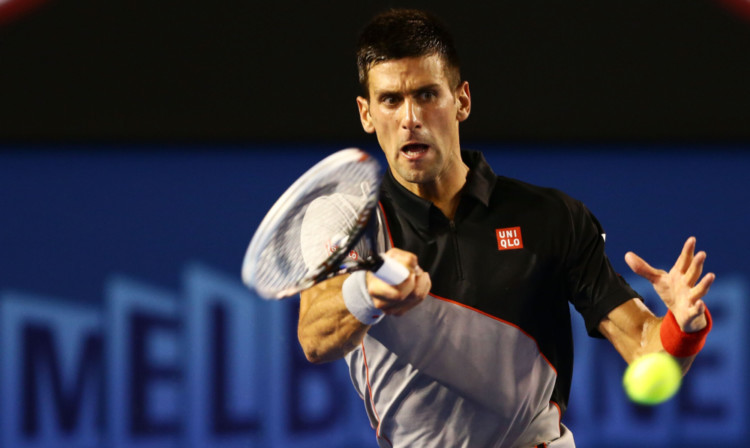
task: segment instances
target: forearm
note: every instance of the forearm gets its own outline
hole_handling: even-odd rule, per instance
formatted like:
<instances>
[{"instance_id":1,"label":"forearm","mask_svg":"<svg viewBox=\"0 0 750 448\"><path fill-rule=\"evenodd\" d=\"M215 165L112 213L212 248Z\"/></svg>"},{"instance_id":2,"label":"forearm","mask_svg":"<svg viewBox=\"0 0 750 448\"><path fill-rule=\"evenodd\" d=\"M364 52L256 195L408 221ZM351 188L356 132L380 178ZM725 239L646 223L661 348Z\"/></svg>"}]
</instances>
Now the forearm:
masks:
<instances>
[{"instance_id":1,"label":"forearm","mask_svg":"<svg viewBox=\"0 0 750 448\"><path fill-rule=\"evenodd\" d=\"M639 299L634 299L619 306L600 322L599 327L600 332L610 341L626 362L630 363L639 357L646 354L663 350L659 337L661 318L656 317Z\"/></svg>"},{"instance_id":2,"label":"forearm","mask_svg":"<svg viewBox=\"0 0 750 448\"><path fill-rule=\"evenodd\" d=\"M657 317L638 299L634 299L613 310L599 325L600 332L609 340L625 360L629 363L642 356L650 353L662 351L669 352L673 349L665 350L662 333L662 326L666 324L664 318ZM683 356L674 356L682 368L683 374L687 372L695 358L695 354Z\"/></svg>"},{"instance_id":3,"label":"forearm","mask_svg":"<svg viewBox=\"0 0 750 448\"><path fill-rule=\"evenodd\" d=\"M342 358L359 344L370 327L362 323L348 311L342 297L342 285L347 276L338 276L317 285L301 293L300 312L298 327L298 339L308 360L315 363L327 362Z\"/></svg>"},{"instance_id":4,"label":"forearm","mask_svg":"<svg viewBox=\"0 0 750 448\"><path fill-rule=\"evenodd\" d=\"M385 254L409 268L410 274L400 285L391 285L379 279L370 272L359 271L351 275L338 276L321 283L301 293L300 316L298 327L298 338L308 360L312 362L325 362L335 360L344 356L360 344L370 327L378 322L386 315L400 316L415 307L425 299L431 287L431 282L429 274L419 269L416 255L393 247Z\"/></svg>"},{"instance_id":5,"label":"forearm","mask_svg":"<svg viewBox=\"0 0 750 448\"><path fill-rule=\"evenodd\" d=\"M640 357L652 353L665 351L659 335L663 318L654 317L645 321L641 330L633 333L632 337L627 334L627 330L619 327L609 320L605 318L600 325L601 332L612 342L614 347L628 364ZM696 356L690 356L688 357L675 357L681 367L683 374L687 372Z\"/></svg>"}]
</instances>

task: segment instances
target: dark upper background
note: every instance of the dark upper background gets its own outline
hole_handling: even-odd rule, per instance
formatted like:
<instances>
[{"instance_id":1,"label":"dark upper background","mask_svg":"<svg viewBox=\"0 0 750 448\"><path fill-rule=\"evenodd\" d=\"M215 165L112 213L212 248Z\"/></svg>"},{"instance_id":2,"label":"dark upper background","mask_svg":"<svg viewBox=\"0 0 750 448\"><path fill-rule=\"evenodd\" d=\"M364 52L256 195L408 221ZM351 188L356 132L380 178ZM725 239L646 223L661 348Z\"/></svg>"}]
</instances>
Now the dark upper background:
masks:
<instances>
[{"instance_id":1,"label":"dark upper background","mask_svg":"<svg viewBox=\"0 0 750 448\"><path fill-rule=\"evenodd\" d=\"M349 1L309 2L197 1L50 0L12 20L0 21L0 143L121 142L347 142L370 141L360 128L354 98L358 91L353 49L357 33L373 13L404 2ZM750 142L750 14L744 17L717 0L545 1L541 0L482 2L414 1L406 6L424 6L439 15L454 32L473 97L473 112L462 131L465 142Z\"/></svg>"}]
</instances>

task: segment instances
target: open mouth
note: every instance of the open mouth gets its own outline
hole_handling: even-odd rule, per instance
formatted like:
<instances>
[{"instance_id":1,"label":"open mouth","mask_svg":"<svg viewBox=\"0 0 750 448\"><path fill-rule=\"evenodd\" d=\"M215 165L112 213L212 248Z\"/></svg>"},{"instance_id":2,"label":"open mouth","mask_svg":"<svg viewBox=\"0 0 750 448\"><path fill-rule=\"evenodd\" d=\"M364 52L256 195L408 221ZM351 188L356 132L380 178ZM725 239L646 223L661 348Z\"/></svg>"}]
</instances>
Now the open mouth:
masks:
<instances>
[{"instance_id":1,"label":"open mouth","mask_svg":"<svg viewBox=\"0 0 750 448\"><path fill-rule=\"evenodd\" d=\"M401 150L402 154L404 154L406 158L411 160L419 158L427 152L429 148L429 146L425 144L417 143L409 144L402 147Z\"/></svg>"}]
</instances>

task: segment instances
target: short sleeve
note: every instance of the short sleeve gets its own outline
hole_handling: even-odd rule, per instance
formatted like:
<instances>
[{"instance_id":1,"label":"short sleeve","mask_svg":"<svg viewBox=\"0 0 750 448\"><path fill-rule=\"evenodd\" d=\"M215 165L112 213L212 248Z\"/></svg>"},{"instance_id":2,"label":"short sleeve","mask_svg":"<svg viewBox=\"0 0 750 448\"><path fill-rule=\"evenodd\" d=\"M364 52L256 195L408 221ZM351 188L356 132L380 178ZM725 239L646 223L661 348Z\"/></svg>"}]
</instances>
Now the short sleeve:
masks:
<instances>
[{"instance_id":1,"label":"short sleeve","mask_svg":"<svg viewBox=\"0 0 750 448\"><path fill-rule=\"evenodd\" d=\"M570 221L572 227L570 248L567 259L568 277L571 294L570 301L583 318L589 335L595 337L603 337L598 330L599 323L612 310L621 304L631 299L640 297L613 268L605 252L606 235L597 219L580 201L569 201Z\"/></svg>"}]
</instances>

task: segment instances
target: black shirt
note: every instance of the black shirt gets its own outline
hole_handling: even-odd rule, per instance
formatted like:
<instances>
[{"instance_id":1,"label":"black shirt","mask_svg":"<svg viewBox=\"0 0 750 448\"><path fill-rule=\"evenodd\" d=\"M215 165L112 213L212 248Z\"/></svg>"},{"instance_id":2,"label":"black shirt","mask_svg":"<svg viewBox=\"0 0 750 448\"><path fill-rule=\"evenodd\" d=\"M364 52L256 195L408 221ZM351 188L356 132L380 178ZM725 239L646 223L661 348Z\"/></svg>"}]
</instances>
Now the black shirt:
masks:
<instances>
[{"instance_id":1,"label":"black shirt","mask_svg":"<svg viewBox=\"0 0 750 448\"><path fill-rule=\"evenodd\" d=\"M421 267L430 274L432 282L431 295L457 302L516 326L536 341L542 354L556 370L557 378L551 400L564 412L568 400L573 364L573 345L568 301L582 314L589 334L599 338L598 323L614 308L637 295L612 268L604 250L604 232L596 219L582 203L557 190L539 187L494 174L480 152L462 151L462 158L470 169L454 219L450 221L436 206L405 189L387 171L381 189L381 202L393 245L416 254Z\"/></svg>"}]
</instances>

